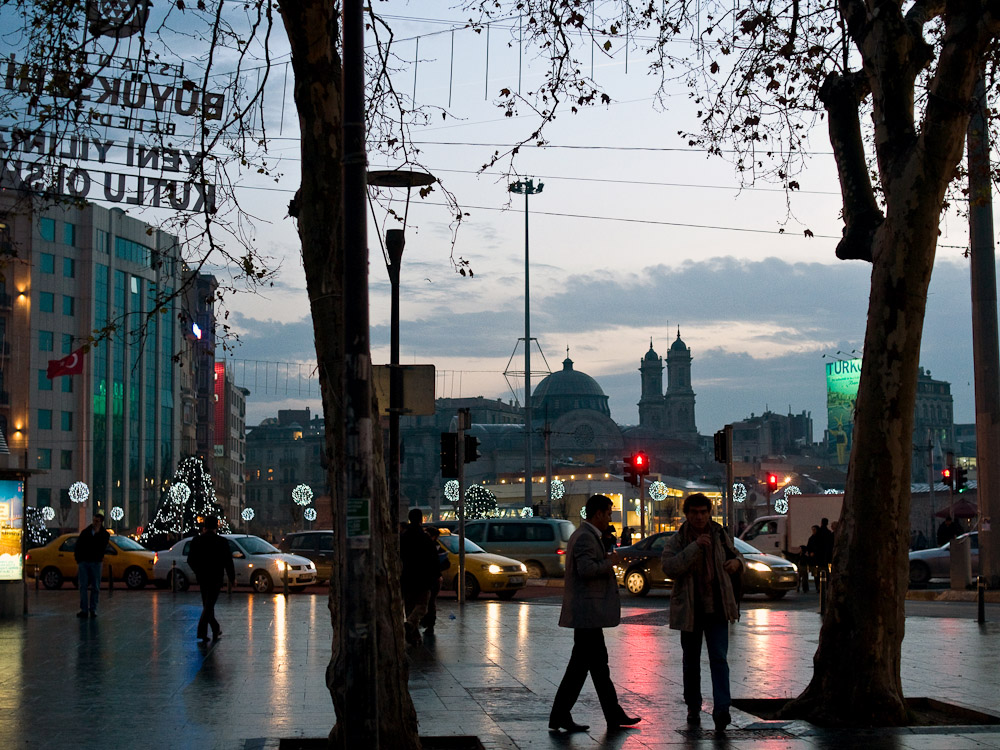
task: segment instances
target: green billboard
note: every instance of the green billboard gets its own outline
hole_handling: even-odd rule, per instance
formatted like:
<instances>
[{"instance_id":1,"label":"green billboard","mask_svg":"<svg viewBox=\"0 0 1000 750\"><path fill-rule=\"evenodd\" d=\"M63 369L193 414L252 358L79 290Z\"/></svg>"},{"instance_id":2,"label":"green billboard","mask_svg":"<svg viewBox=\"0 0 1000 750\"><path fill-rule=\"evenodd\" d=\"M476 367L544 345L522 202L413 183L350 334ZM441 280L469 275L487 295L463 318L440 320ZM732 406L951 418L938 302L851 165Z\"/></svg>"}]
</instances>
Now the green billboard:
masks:
<instances>
[{"instance_id":1,"label":"green billboard","mask_svg":"<svg viewBox=\"0 0 1000 750\"><path fill-rule=\"evenodd\" d=\"M830 361L826 366L828 425L827 429L830 443L836 450L836 464L847 465L852 443L853 421L862 364L862 359Z\"/></svg>"}]
</instances>

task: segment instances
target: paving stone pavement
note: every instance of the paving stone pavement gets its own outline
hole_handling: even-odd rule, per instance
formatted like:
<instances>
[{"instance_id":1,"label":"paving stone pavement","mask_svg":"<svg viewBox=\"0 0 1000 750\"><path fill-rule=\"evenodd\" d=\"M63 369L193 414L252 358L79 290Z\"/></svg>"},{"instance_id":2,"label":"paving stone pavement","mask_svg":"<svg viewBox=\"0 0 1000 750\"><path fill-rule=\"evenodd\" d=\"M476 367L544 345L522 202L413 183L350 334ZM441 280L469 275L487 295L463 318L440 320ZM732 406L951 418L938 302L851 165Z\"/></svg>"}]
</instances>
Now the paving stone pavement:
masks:
<instances>
[{"instance_id":1,"label":"paving stone pavement","mask_svg":"<svg viewBox=\"0 0 1000 750\"><path fill-rule=\"evenodd\" d=\"M58 591L29 591L29 616L0 623L0 749L179 748L233 750L277 750L280 738L323 737L335 720L324 681L331 633L325 595L223 595L216 610L225 635L206 647L194 639L201 602L197 593L117 590L112 598L103 595L98 619L76 619L77 593L68 588ZM686 731L681 698L679 636L666 628L666 597L655 597L624 610L623 625L605 632L622 705L644 718L637 729L607 735L589 680L573 715L580 722L594 724L589 732L556 736L547 731L548 710L572 647L572 631L557 627L558 598L503 602L491 599L468 603L462 612L453 599L440 602L437 636L410 650L412 693L424 735L475 734L489 750L536 748L602 748L648 750L675 748L889 748L901 750L1000 748L1000 727L933 727L865 732L828 732L801 722L769 723L734 709L734 727L721 739L710 730ZM966 617L910 617L903 651L902 674L906 695L931 697L989 713L1000 714L1000 622L979 625ZM795 696L808 682L819 629L819 616L811 610L747 605L741 622L731 627L730 660L734 698L782 698ZM708 689L707 659L702 672Z\"/></svg>"}]
</instances>

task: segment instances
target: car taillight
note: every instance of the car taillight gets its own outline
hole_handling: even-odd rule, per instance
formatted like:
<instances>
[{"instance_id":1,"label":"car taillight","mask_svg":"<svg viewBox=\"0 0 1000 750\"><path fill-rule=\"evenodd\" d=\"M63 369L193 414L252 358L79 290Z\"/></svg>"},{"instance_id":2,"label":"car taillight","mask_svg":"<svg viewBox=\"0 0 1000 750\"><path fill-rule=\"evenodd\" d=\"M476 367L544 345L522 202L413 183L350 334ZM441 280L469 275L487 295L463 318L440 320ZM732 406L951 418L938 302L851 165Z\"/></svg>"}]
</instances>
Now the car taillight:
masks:
<instances>
[{"instance_id":1,"label":"car taillight","mask_svg":"<svg viewBox=\"0 0 1000 750\"><path fill-rule=\"evenodd\" d=\"M554 552L558 555L565 555L566 553L566 551L562 549L558 549Z\"/></svg>"},{"instance_id":2,"label":"car taillight","mask_svg":"<svg viewBox=\"0 0 1000 750\"><path fill-rule=\"evenodd\" d=\"M153 564L155 565L158 561L158 553L154 553Z\"/></svg>"},{"instance_id":3,"label":"car taillight","mask_svg":"<svg viewBox=\"0 0 1000 750\"><path fill-rule=\"evenodd\" d=\"M31 554L30 553L26 553L25 556L25 561L29 560L31 558Z\"/></svg>"}]
</instances>

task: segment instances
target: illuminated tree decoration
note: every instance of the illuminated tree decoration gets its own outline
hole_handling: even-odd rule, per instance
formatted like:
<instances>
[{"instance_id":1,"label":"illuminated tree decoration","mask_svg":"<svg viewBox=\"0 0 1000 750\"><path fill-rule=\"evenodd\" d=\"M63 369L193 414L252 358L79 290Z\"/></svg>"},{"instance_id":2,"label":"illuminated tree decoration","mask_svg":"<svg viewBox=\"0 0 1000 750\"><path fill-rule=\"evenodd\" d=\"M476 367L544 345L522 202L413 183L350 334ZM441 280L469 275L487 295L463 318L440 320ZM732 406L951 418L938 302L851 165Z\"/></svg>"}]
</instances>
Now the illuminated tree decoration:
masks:
<instances>
[{"instance_id":1,"label":"illuminated tree decoration","mask_svg":"<svg viewBox=\"0 0 1000 750\"><path fill-rule=\"evenodd\" d=\"M47 506L43 508L25 507L24 509L26 544L30 547L40 546L46 544L49 538L44 519L46 510L53 510Z\"/></svg>"},{"instance_id":2,"label":"illuminated tree decoration","mask_svg":"<svg viewBox=\"0 0 1000 750\"><path fill-rule=\"evenodd\" d=\"M586 519L586 508L585 506L581 508L580 512L581 518Z\"/></svg>"},{"instance_id":3,"label":"illuminated tree decoration","mask_svg":"<svg viewBox=\"0 0 1000 750\"><path fill-rule=\"evenodd\" d=\"M497 504L496 499L492 492L481 485L471 485L466 491L464 506L466 520L472 520L481 518L490 517L490 514L497 510Z\"/></svg>"},{"instance_id":4,"label":"illuminated tree decoration","mask_svg":"<svg viewBox=\"0 0 1000 750\"><path fill-rule=\"evenodd\" d=\"M293 489L291 494L294 502L301 506L307 506L313 501L313 492L309 486L304 484L300 484Z\"/></svg>"},{"instance_id":5,"label":"illuminated tree decoration","mask_svg":"<svg viewBox=\"0 0 1000 750\"><path fill-rule=\"evenodd\" d=\"M41 512L42 518L46 521L50 521L54 519L56 515L55 510L51 507L47 506L43 508L42 507Z\"/></svg>"},{"instance_id":6,"label":"illuminated tree decoration","mask_svg":"<svg viewBox=\"0 0 1000 750\"><path fill-rule=\"evenodd\" d=\"M444 497L450 502L454 504L458 502L459 498L459 484L457 480L453 479L446 482L444 489Z\"/></svg>"},{"instance_id":7,"label":"illuminated tree decoration","mask_svg":"<svg viewBox=\"0 0 1000 750\"><path fill-rule=\"evenodd\" d=\"M659 502L665 500L668 496L668 489L665 483L658 480L650 483L648 490L649 497L654 501Z\"/></svg>"},{"instance_id":8,"label":"illuminated tree decoration","mask_svg":"<svg viewBox=\"0 0 1000 750\"><path fill-rule=\"evenodd\" d=\"M71 501L75 503L83 503L87 501L90 495L89 487L83 481L77 481L72 484L69 489L69 496Z\"/></svg>"},{"instance_id":9,"label":"illuminated tree decoration","mask_svg":"<svg viewBox=\"0 0 1000 750\"><path fill-rule=\"evenodd\" d=\"M788 485L784 490L784 495L786 499L792 495L801 495L802 493L798 487L793 485Z\"/></svg>"},{"instance_id":10,"label":"illuminated tree decoration","mask_svg":"<svg viewBox=\"0 0 1000 750\"><path fill-rule=\"evenodd\" d=\"M241 512L241 516L242 520L249 522L254 518L255 514L253 508L247 507Z\"/></svg>"},{"instance_id":11,"label":"illuminated tree decoration","mask_svg":"<svg viewBox=\"0 0 1000 750\"><path fill-rule=\"evenodd\" d=\"M186 503L190 496L191 490L189 486L183 482L177 482L170 487L168 494L171 500L178 505L182 506Z\"/></svg>"},{"instance_id":12,"label":"illuminated tree decoration","mask_svg":"<svg viewBox=\"0 0 1000 750\"><path fill-rule=\"evenodd\" d=\"M747 498L747 487L741 482L733 483L733 501L737 503L745 502Z\"/></svg>"},{"instance_id":13,"label":"illuminated tree decoration","mask_svg":"<svg viewBox=\"0 0 1000 750\"><path fill-rule=\"evenodd\" d=\"M785 514L788 510L788 502L787 497L779 497L775 500L774 507L776 512L780 514Z\"/></svg>"},{"instance_id":14,"label":"illuminated tree decoration","mask_svg":"<svg viewBox=\"0 0 1000 750\"><path fill-rule=\"evenodd\" d=\"M530 507L522 507L519 512L520 518L529 518L533 516L533 509Z\"/></svg>"},{"instance_id":15,"label":"illuminated tree decoration","mask_svg":"<svg viewBox=\"0 0 1000 750\"><path fill-rule=\"evenodd\" d=\"M565 494L565 485L563 481L559 479L553 479L550 484L550 496L552 500L559 500L563 498Z\"/></svg>"},{"instance_id":16,"label":"illuminated tree decoration","mask_svg":"<svg viewBox=\"0 0 1000 750\"><path fill-rule=\"evenodd\" d=\"M113 521L119 521L123 519L124 515L124 510L119 506L114 506L110 512L110 516Z\"/></svg>"},{"instance_id":17,"label":"illuminated tree decoration","mask_svg":"<svg viewBox=\"0 0 1000 750\"><path fill-rule=\"evenodd\" d=\"M317 516L317 511L313 508L307 508L304 512L304 519L311 522L316 520Z\"/></svg>"},{"instance_id":18,"label":"illuminated tree decoration","mask_svg":"<svg viewBox=\"0 0 1000 750\"><path fill-rule=\"evenodd\" d=\"M823 494L841 494L841 490L833 489L826 489Z\"/></svg>"}]
</instances>

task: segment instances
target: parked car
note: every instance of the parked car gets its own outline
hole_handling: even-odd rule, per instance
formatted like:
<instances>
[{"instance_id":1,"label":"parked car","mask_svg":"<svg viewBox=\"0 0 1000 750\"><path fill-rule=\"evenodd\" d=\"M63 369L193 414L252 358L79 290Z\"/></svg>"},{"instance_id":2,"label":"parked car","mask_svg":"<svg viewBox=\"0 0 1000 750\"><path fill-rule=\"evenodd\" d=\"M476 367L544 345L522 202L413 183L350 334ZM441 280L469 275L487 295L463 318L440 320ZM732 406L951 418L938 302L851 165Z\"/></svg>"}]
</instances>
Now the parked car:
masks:
<instances>
[{"instance_id":1,"label":"parked car","mask_svg":"<svg viewBox=\"0 0 1000 750\"><path fill-rule=\"evenodd\" d=\"M568 519L539 518L517 519L510 518L473 520L466 523L466 537L481 546L485 551L509 557L524 563L527 569L527 575L532 578L561 577L565 576L565 557L568 540L576 528Z\"/></svg>"},{"instance_id":2,"label":"parked car","mask_svg":"<svg viewBox=\"0 0 1000 750\"><path fill-rule=\"evenodd\" d=\"M278 546L281 551L310 559L316 567L317 582L328 581L332 574L334 555L334 548L333 544L334 534L333 530L310 530L291 533L282 539Z\"/></svg>"},{"instance_id":3,"label":"parked car","mask_svg":"<svg viewBox=\"0 0 1000 750\"><path fill-rule=\"evenodd\" d=\"M290 589L297 591L316 582L317 577L315 564L305 557L284 553L260 537L249 535L223 534L228 543L233 556L236 575L236 585L250 585L257 593L269 593L277 586L281 586L286 573ZM154 573L156 580L165 582L168 587L176 586L177 590L185 590L197 579L187 562L191 541L190 537L177 542L167 550L155 554Z\"/></svg>"},{"instance_id":4,"label":"parked car","mask_svg":"<svg viewBox=\"0 0 1000 750\"><path fill-rule=\"evenodd\" d=\"M630 547L618 548L621 559L615 568L618 583L635 596L645 596L651 588L668 588L672 586L671 580L665 576L660 562L663 550L668 540L675 532L669 531L652 535ZM780 599L789 591L798 587L798 571L796 565L783 558L765 554L738 538L733 541L736 548L744 557L746 562L741 576L744 594L763 593L770 599Z\"/></svg>"},{"instance_id":5,"label":"parked car","mask_svg":"<svg viewBox=\"0 0 1000 750\"><path fill-rule=\"evenodd\" d=\"M466 600L477 599L480 592L495 593L501 599L508 600L513 598L519 589L526 584L527 566L516 560L487 552L474 542L466 538L465 543L466 586ZM458 559L459 539L457 535L443 533L437 540L440 547L447 553L450 567L442 573L444 589L457 590L459 563Z\"/></svg>"},{"instance_id":6,"label":"parked car","mask_svg":"<svg viewBox=\"0 0 1000 750\"><path fill-rule=\"evenodd\" d=\"M26 552L25 561L26 570L32 575L36 569L43 585L48 589L59 589L66 579L76 582L78 566L74 558L74 552L79 532L61 535L43 546L30 549ZM102 577L107 580L109 568L116 580L122 580L129 589L142 589L153 576L154 553L129 537L112 534L105 553Z\"/></svg>"},{"instance_id":7,"label":"parked car","mask_svg":"<svg viewBox=\"0 0 1000 750\"><path fill-rule=\"evenodd\" d=\"M945 579L950 580L950 549L951 541L939 547L909 552L909 581L911 585L923 585L934 579ZM979 555L978 532L974 531L955 537L959 539L968 538L970 542L970 554L973 576L979 575Z\"/></svg>"}]
</instances>

